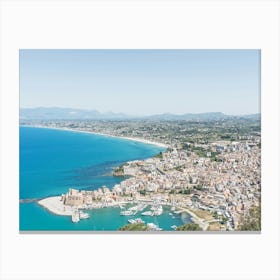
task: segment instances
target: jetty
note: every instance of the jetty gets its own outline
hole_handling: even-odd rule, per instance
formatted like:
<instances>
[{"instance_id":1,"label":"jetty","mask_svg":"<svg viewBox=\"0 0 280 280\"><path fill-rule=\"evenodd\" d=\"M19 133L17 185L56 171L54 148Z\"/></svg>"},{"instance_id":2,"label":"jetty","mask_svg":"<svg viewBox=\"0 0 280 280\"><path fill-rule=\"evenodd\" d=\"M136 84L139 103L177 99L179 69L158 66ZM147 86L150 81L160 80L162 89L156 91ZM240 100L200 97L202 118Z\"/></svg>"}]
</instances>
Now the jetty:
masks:
<instances>
[{"instance_id":1,"label":"jetty","mask_svg":"<svg viewBox=\"0 0 280 280\"><path fill-rule=\"evenodd\" d=\"M61 196L57 196L53 197L49 197L38 201L38 204L44 207L54 214L60 215L73 216L71 215L75 212L76 208L68 205L63 204L63 201L61 200Z\"/></svg>"}]
</instances>

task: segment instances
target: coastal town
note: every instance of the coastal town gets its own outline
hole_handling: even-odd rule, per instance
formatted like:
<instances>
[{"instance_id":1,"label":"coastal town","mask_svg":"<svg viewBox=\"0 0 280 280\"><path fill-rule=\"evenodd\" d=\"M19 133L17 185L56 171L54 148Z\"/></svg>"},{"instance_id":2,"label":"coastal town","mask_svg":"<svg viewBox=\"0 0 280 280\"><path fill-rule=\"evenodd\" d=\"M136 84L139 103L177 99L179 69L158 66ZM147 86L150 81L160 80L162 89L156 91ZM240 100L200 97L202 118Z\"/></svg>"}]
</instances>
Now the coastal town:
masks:
<instances>
[{"instance_id":1,"label":"coastal town","mask_svg":"<svg viewBox=\"0 0 280 280\"><path fill-rule=\"evenodd\" d=\"M34 125L53 128L77 130L103 134L160 144L165 150L151 158L126 162L112 170L114 176L120 176L124 179L112 188L104 186L90 190L79 190L70 188L68 192L61 195L57 201L60 205L61 215L71 215L74 222L87 217L83 209L90 209L106 207L121 207L120 215L132 216L139 212L143 215L162 215L162 207L170 207L170 213L188 213L194 223L198 225L200 230L229 231L239 230L244 218L250 214L250 209L260 207L261 193L261 146L260 119L231 118L226 120L200 121L82 121L51 121L24 123L26 125ZM128 223L144 223L141 219L130 219ZM56 212L52 206L43 202L42 205ZM149 229L156 229L150 225Z\"/></svg>"}]
</instances>

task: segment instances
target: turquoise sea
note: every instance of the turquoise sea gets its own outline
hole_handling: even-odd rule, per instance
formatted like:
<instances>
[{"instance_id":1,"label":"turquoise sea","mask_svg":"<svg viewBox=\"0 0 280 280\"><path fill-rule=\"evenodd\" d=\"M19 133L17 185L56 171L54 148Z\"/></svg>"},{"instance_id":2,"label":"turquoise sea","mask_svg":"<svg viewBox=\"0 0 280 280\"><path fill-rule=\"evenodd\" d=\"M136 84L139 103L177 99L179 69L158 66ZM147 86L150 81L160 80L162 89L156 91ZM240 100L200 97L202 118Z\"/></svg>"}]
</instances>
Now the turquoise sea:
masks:
<instances>
[{"instance_id":1,"label":"turquoise sea","mask_svg":"<svg viewBox=\"0 0 280 280\"><path fill-rule=\"evenodd\" d=\"M20 131L20 187L19 191L20 197L20 214L19 229L25 231L32 230L49 230L53 231L60 230L115 230L127 223L128 218L135 218L141 216L120 216L120 208L108 208L89 210L90 218L76 223L71 223L71 217L54 215L44 208L40 206L35 202L21 202L30 199L35 199L58 195L67 192L69 188L93 190L105 185L110 188L125 178L112 176L112 169L117 166L127 161L152 157L165 149L157 146L124 139L79 132L21 126ZM157 217L140 217L147 222L152 222L157 224L165 230L171 230L172 225L180 225L190 221L189 216L171 215L169 210L166 206L162 215Z\"/></svg>"}]
</instances>

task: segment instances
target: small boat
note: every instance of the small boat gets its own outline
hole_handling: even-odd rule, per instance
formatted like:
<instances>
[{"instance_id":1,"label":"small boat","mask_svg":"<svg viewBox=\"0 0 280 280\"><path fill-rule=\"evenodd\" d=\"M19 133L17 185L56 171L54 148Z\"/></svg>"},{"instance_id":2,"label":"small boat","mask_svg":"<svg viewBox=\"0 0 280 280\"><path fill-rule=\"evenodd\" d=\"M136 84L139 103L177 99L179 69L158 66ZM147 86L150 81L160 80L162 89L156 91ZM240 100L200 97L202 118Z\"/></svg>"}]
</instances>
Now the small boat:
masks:
<instances>
[{"instance_id":1,"label":"small boat","mask_svg":"<svg viewBox=\"0 0 280 280\"><path fill-rule=\"evenodd\" d=\"M146 216L153 216L153 212L149 211L147 211L142 213L141 214L141 215Z\"/></svg>"},{"instance_id":2,"label":"small boat","mask_svg":"<svg viewBox=\"0 0 280 280\"><path fill-rule=\"evenodd\" d=\"M153 223L147 223L148 229L148 230L155 231L160 231L163 229L159 227L155 224Z\"/></svg>"},{"instance_id":3,"label":"small boat","mask_svg":"<svg viewBox=\"0 0 280 280\"><path fill-rule=\"evenodd\" d=\"M177 229L177 226L176 225L172 225L171 228L175 230Z\"/></svg>"},{"instance_id":4,"label":"small boat","mask_svg":"<svg viewBox=\"0 0 280 280\"><path fill-rule=\"evenodd\" d=\"M136 222L137 221L133 219L129 219L128 222L132 224L135 224Z\"/></svg>"},{"instance_id":5,"label":"small boat","mask_svg":"<svg viewBox=\"0 0 280 280\"><path fill-rule=\"evenodd\" d=\"M85 219L89 218L89 214L81 211L79 213L79 218L81 219Z\"/></svg>"},{"instance_id":6,"label":"small boat","mask_svg":"<svg viewBox=\"0 0 280 280\"><path fill-rule=\"evenodd\" d=\"M133 214L134 213L130 210L124 210L126 211L122 211L121 210L120 215L128 216Z\"/></svg>"},{"instance_id":7,"label":"small boat","mask_svg":"<svg viewBox=\"0 0 280 280\"><path fill-rule=\"evenodd\" d=\"M135 221L137 223L146 223L140 218L136 218Z\"/></svg>"}]
</instances>

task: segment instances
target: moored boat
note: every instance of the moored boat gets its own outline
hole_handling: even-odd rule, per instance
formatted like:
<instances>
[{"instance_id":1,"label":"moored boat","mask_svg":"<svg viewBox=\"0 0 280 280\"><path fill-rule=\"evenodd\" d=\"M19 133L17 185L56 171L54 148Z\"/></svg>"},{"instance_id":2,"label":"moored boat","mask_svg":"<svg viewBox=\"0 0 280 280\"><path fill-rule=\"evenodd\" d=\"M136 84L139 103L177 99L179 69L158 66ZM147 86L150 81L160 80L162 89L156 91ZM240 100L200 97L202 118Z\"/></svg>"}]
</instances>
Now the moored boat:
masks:
<instances>
[{"instance_id":1,"label":"moored boat","mask_svg":"<svg viewBox=\"0 0 280 280\"><path fill-rule=\"evenodd\" d=\"M89 214L81 211L79 213L79 218L81 219L85 219L89 218Z\"/></svg>"},{"instance_id":2,"label":"moored boat","mask_svg":"<svg viewBox=\"0 0 280 280\"><path fill-rule=\"evenodd\" d=\"M147 211L142 213L141 214L141 215L146 216L153 216L153 212L151 211Z\"/></svg>"},{"instance_id":3,"label":"moored boat","mask_svg":"<svg viewBox=\"0 0 280 280\"><path fill-rule=\"evenodd\" d=\"M153 231L160 231L163 229L159 227L155 224L153 223L147 223L148 229L148 230Z\"/></svg>"},{"instance_id":4,"label":"moored boat","mask_svg":"<svg viewBox=\"0 0 280 280\"><path fill-rule=\"evenodd\" d=\"M120 214L121 215L128 216L133 214L134 213L130 210L123 210L125 211L121 211Z\"/></svg>"},{"instance_id":5,"label":"moored boat","mask_svg":"<svg viewBox=\"0 0 280 280\"><path fill-rule=\"evenodd\" d=\"M135 219L136 223L145 223L141 218L137 218Z\"/></svg>"}]
</instances>

